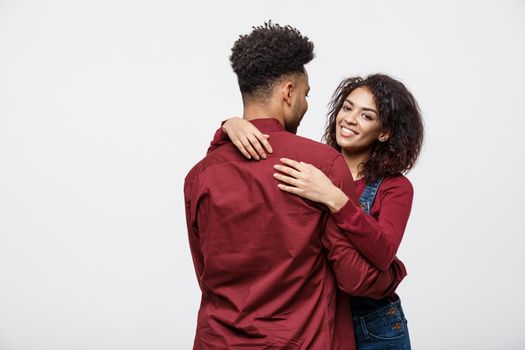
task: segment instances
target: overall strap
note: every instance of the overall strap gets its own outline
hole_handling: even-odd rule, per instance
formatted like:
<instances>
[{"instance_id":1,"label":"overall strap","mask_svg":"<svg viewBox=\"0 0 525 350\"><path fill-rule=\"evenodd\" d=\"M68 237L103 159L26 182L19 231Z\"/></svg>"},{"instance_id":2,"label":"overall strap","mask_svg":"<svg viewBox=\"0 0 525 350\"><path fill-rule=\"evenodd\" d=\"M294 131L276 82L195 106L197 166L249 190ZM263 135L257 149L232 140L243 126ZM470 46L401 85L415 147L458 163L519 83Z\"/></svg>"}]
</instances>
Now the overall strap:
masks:
<instances>
[{"instance_id":1,"label":"overall strap","mask_svg":"<svg viewBox=\"0 0 525 350\"><path fill-rule=\"evenodd\" d=\"M359 203L361 207L368 216L379 187L383 179L381 178L380 178L375 181L367 185L364 190L359 200Z\"/></svg>"}]
</instances>

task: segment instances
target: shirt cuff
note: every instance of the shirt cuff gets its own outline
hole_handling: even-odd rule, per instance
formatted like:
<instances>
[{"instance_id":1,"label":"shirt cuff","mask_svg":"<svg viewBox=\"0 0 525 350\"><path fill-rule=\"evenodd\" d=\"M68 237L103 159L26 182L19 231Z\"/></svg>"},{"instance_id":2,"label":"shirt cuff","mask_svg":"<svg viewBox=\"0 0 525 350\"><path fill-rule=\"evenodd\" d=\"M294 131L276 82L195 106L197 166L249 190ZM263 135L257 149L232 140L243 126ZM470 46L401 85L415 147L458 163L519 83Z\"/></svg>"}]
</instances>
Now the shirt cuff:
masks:
<instances>
[{"instance_id":1,"label":"shirt cuff","mask_svg":"<svg viewBox=\"0 0 525 350\"><path fill-rule=\"evenodd\" d=\"M350 217L352 217L356 212L356 210L361 210L361 209L357 207L355 203L349 198L345 205L337 212L331 214L338 225L341 225L346 223Z\"/></svg>"}]
</instances>

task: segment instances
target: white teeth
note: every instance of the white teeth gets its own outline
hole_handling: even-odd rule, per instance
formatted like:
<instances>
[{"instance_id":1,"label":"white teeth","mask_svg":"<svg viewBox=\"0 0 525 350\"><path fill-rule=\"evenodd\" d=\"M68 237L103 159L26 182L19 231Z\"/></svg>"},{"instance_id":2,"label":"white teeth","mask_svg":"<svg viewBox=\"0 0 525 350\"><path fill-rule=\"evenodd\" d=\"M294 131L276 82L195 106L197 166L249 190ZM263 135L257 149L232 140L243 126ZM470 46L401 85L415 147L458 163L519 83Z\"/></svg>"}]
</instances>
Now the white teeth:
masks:
<instances>
[{"instance_id":1,"label":"white teeth","mask_svg":"<svg viewBox=\"0 0 525 350\"><path fill-rule=\"evenodd\" d=\"M342 134L345 135L349 136L354 135L356 135L356 133L355 133L351 130L347 128L343 127L341 129Z\"/></svg>"}]
</instances>

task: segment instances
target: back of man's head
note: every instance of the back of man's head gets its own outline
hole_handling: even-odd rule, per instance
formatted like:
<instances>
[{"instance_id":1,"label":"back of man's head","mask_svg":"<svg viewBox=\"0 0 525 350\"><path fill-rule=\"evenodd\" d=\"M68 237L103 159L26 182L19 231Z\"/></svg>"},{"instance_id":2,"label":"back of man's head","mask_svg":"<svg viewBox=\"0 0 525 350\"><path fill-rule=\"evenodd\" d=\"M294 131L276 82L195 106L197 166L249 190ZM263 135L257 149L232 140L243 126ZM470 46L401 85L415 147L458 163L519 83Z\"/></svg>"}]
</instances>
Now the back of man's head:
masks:
<instances>
[{"instance_id":1,"label":"back of man's head","mask_svg":"<svg viewBox=\"0 0 525 350\"><path fill-rule=\"evenodd\" d=\"M258 27L254 27L250 34L240 36L233 46L230 58L231 65L237 76L240 89L245 102L263 101L270 97L274 85L280 78L292 74L305 72L304 66L312 60L314 56L313 51L314 47L313 43L296 29L290 26L281 26L270 22Z\"/></svg>"}]
</instances>

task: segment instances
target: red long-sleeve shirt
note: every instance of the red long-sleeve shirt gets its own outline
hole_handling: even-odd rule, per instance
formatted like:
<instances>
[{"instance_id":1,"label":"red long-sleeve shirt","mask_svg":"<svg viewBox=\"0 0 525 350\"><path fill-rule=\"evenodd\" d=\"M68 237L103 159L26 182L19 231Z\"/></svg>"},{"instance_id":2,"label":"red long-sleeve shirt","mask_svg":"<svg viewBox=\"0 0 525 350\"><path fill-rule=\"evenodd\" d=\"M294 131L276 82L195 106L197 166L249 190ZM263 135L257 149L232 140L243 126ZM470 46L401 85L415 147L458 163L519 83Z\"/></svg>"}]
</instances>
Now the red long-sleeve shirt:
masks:
<instances>
[{"instance_id":1,"label":"red long-sleeve shirt","mask_svg":"<svg viewBox=\"0 0 525 350\"><path fill-rule=\"evenodd\" d=\"M209 154L191 170L186 178L184 189L189 240L198 281L202 292L194 349L225 349L236 348L267 349L272 347L291 349L354 349L352 329L345 329L347 342L337 343L345 337L337 334L334 325L336 284L329 266L333 268L340 288L353 295L380 297L392 294L406 273L403 264L396 259L383 273L376 269L363 258L336 225L335 221L322 206L278 190L273 176L273 166L282 156L313 164L324 172L355 201L355 192L349 171L341 155L329 147L287 132L277 120L269 118L251 121L264 133L270 134L274 151L267 160L257 162L245 159L231 143L214 144ZM351 321L351 314L342 317Z\"/></svg>"}]
</instances>

